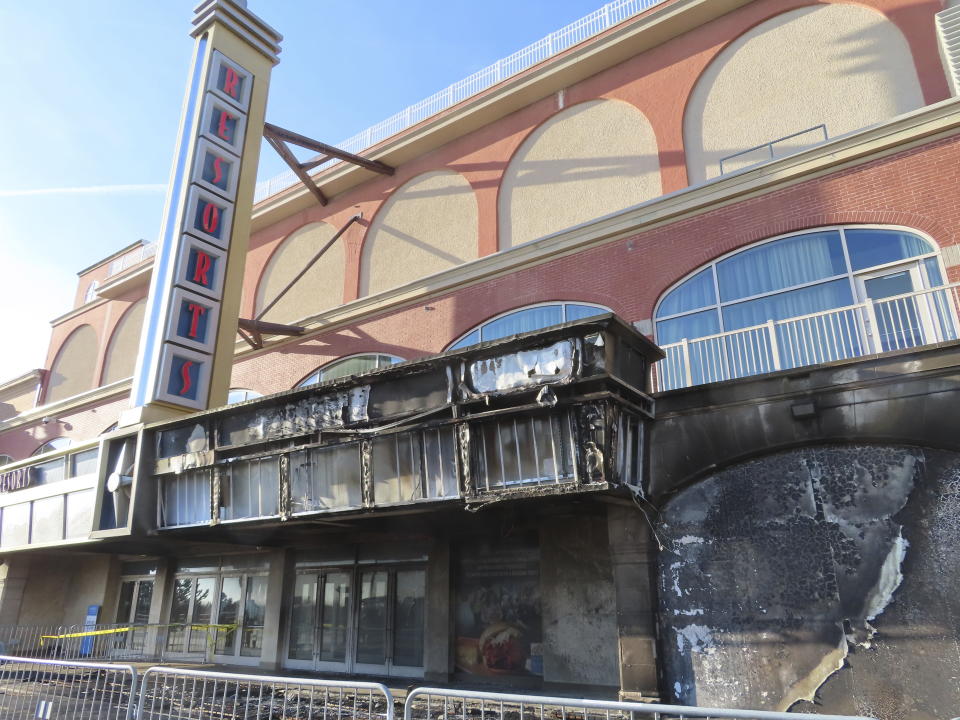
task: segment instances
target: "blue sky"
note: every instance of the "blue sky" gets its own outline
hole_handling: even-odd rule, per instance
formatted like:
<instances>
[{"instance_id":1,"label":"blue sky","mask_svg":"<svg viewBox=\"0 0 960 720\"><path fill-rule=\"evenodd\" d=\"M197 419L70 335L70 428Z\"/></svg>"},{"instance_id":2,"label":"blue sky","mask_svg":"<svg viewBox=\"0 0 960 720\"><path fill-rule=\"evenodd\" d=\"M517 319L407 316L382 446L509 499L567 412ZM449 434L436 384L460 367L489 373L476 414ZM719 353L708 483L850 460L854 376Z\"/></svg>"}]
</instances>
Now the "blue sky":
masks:
<instances>
[{"instance_id":1,"label":"blue sky","mask_svg":"<svg viewBox=\"0 0 960 720\"><path fill-rule=\"evenodd\" d=\"M55 0L43 3L0 3L0 63L6 101L0 114L0 265L5 285L1 310L6 337L19 339L15 352L0 353L0 382L43 364L50 331L49 321L70 309L79 271L137 239L156 239L192 46L189 31L195 0L88 0ZM284 35L280 64L273 70L267 120L326 142L337 143L601 6L599 0L485 0L481 3L462 0L356 0L336 3L329 0L249 0L249 7ZM259 172L261 181L286 169L279 158L264 145Z\"/></svg>"}]
</instances>

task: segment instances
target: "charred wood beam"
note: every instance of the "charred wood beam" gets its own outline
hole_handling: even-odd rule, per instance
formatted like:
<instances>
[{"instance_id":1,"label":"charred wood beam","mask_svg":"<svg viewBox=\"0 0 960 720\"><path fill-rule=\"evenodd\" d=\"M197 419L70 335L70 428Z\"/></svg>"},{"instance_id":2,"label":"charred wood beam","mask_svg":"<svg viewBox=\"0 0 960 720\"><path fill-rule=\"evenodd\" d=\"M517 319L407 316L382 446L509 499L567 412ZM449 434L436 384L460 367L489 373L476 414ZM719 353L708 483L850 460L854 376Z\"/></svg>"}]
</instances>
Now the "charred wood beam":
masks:
<instances>
[{"instance_id":1,"label":"charred wood beam","mask_svg":"<svg viewBox=\"0 0 960 720\"><path fill-rule=\"evenodd\" d=\"M320 142L269 123L264 123L264 135L268 138L273 137L281 141L288 142L324 155L335 158L357 165L373 172L388 175L394 175L394 168L379 161L370 160L327 144ZM321 164L314 159L307 163ZM301 169L304 167L298 164Z\"/></svg>"},{"instance_id":2,"label":"charred wood beam","mask_svg":"<svg viewBox=\"0 0 960 720\"><path fill-rule=\"evenodd\" d=\"M265 129L264 136L267 141L296 175L303 184L316 198L321 205L325 206L328 201L325 195L301 165L294 155L286 146L283 141L271 134Z\"/></svg>"},{"instance_id":3,"label":"charred wood beam","mask_svg":"<svg viewBox=\"0 0 960 720\"><path fill-rule=\"evenodd\" d=\"M309 270L346 231L353 223L361 219L362 215L358 214L350 218L335 234L311 259L297 275L256 315L253 321L258 321L271 309L276 305L279 301Z\"/></svg>"}]
</instances>

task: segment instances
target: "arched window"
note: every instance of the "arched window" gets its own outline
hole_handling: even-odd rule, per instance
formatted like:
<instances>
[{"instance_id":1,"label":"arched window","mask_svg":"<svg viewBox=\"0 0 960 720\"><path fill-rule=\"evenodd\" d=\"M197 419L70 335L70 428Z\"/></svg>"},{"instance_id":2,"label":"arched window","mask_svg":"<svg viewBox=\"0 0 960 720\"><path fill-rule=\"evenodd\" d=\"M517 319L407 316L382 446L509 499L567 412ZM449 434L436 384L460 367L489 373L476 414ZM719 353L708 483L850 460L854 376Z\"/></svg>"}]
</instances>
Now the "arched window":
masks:
<instances>
[{"instance_id":1,"label":"arched window","mask_svg":"<svg viewBox=\"0 0 960 720\"><path fill-rule=\"evenodd\" d=\"M957 329L945 290L930 290L945 284L937 248L927 239L903 228L851 226L823 228L771 239L724 256L697 271L661 297L655 313L657 342L668 350L668 358L661 365L661 374L669 368L685 373L686 367L675 366L669 348L676 343L691 342L686 351L690 372L688 380L672 380L671 387L708 382L926 344L956 337Z\"/></svg>"},{"instance_id":2,"label":"arched window","mask_svg":"<svg viewBox=\"0 0 960 720\"><path fill-rule=\"evenodd\" d=\"M13 462L14 460L12 457L6 454L0 454L0 466L3 466Z\"/></svg>"},{"instance_id":3,"label":"arched window","mask_svg":"<svg viewBox=\"0 0 960 720\"><path fill-rule=\"evenodd\" d=\"M71 439L62 437L54 438L44 443L35 450L31 455L40 455L49 452L66 449L70 447L72 443Z\"/></svg>"},{"instance_id":4,"label":"arched window","mask_svg":"<svg viewBox=\"0 0 960 720\"><path fill-rule=\"evenodd\" d=\"M507 312L483 323L461 337L449 346L447 350L458 349L486 341L494 340L520 333L529 332L562 323L610 312L608 308L591 304L567 302L559 302L531 306Z\"/></svg>"},{"instance_id":5,"label":"arched window","mask_svg":"<svg viewBox=\"0 0 960 720\"><path fill-rule=\"evenodd\" d=\"M97 280L93 280L88 286L85 295L84 299L84 303L88 303L91 302L97 298L97 291L99 286L99 282Z\"/></svg>"},{"instance_id":6,"label":"arched window","mask_svg":"<svg viewBox=\"0 0 960 720\"><path fill-rule=\"evenodd\" d=\"M387 354L360 354L336 360L320 368L299 382L296 387L302 387L347 376L368 372L404 361L403 358Z\"/></svg>"},{"instance_id":7,"label":"arched window","mask_svg":"<svg viewBox=\"0 0 960 720\"><path fill-rule=\"evenodd\" d=\"M238 388L231 388L228 393L227 405L228 405L263 397L263 394L253 390Z\"/></svg>"}]
</instances>

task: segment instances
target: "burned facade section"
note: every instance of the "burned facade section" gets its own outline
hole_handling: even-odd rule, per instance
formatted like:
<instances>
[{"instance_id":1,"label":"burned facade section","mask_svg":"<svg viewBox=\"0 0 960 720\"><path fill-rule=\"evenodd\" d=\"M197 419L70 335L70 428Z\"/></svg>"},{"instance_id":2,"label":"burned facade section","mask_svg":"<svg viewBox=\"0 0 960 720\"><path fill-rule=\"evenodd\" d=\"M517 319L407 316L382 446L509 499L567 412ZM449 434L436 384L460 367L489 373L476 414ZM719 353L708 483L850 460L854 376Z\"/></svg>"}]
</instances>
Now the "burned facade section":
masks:
<instances>
[{"instance_id":1,"label":"burned facade section","mask_svg":"<svg viewBox=\"0 0 960 720\"><path fill-rule=\"evenodd\" d=\"M640 334L611 315L534 332L358 376L232 406L153 428L153 464L159 529L244 521L308 519L317 514L366 512L423 503L458 503L470 509L501 500L608 490L642 484L644 428L654 414L652 400L646 393L650 364L660 358L660 351Z\"/></svg>"},{"instance_id":2,"label":"burned facade section","mask_svg":"<svg viewBox=\"0 0 960 720\"><path fill-rule=\"evenodd\" d=\"M958 460L956 454L904 446L815 446L773 454L720 471L678 493L667 505L657 530L666 547L660 558L660 620L666 685L677 701L687 704L785 709L824 702L830 711L887 718L945 718L959 699L957 689L942 682L958 671L956 606L945 612L938 605L954 603L958 574L945 573L957 541L956 522L944 515L945 499L955 497ZM944 674L919 682L927 686L894 688L890 684L904 658L917 651L939 659ZM918 626L931 630L924 638L904 636Z\"/></svg>"}]
</instances>

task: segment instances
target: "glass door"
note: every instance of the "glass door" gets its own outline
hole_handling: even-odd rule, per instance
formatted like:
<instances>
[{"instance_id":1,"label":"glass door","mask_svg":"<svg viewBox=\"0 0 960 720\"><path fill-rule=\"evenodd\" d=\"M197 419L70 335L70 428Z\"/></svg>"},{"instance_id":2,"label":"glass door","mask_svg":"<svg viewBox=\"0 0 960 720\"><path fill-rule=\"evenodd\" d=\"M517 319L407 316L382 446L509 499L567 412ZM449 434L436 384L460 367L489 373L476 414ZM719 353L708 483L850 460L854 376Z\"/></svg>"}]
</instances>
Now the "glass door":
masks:
<instances>
[{"instance_id":1,"label":"glass door","mask_svg":"<svg viewBox=\"0 0 960 720\"><path fill-rule=\"evenodd\" d=\"M423 669L425 571L420 568L401 568L366 567L362 568L338 568L298 572L295 579L290 619L286 667L320 671L351 672L381 675L420 676Z\"/></svg>"},{"instance_id":2,"label":"glass door","mask_svg":"<svg viewBox=\"0 0 960 720\"><path fill-rule=\"evenodd\" d=\"M175 579L167 639L165 645L167 655L197 657L208 659L209 652L212 648L214 638L211 626L213 615L213 604L217 581L217 577L179 577Z\"/></svg>"},{"instance_id":3,"label":"glass door","mask_svg":"<svg viewBox=\"0 0 960 720\"><path fill-rule=\"evenodd\" d=\"M861 275L856 278L858 293L862 301L871 300L873 304L873 317L867 322L875 325L868 328L868 333L873 335L874 347L883 352L919 346L935 341L936 335L925 296L911 295L925 287L918 262L914 262Z\"/></svg>"},{"instance_id":4,"label":"glass door","mask_svg":"<svg viewBox=\"0 0 960 720\"><path fill-rule=\"evenodd\" d=\"M267 579L265 575L245 575L225 575L220 578L219 598L215 624L214 660L230 664L257 664L262 650L263 630L266 611Z\"/></svg>"},{"instance_id":5,"label":"glass door","mask_svg":"<svg viewBox=\"0 0 960 720\"><path fill-rule=\"evenodd\" d=\"M147 627L149 623L153 589L153 579L130 579L121 581L121 585L116 622L118 626L131 628L126 632L115 635L113 645L116 656L135 655L142 656L146 647Z\"/></svg>"}]
</instances>

